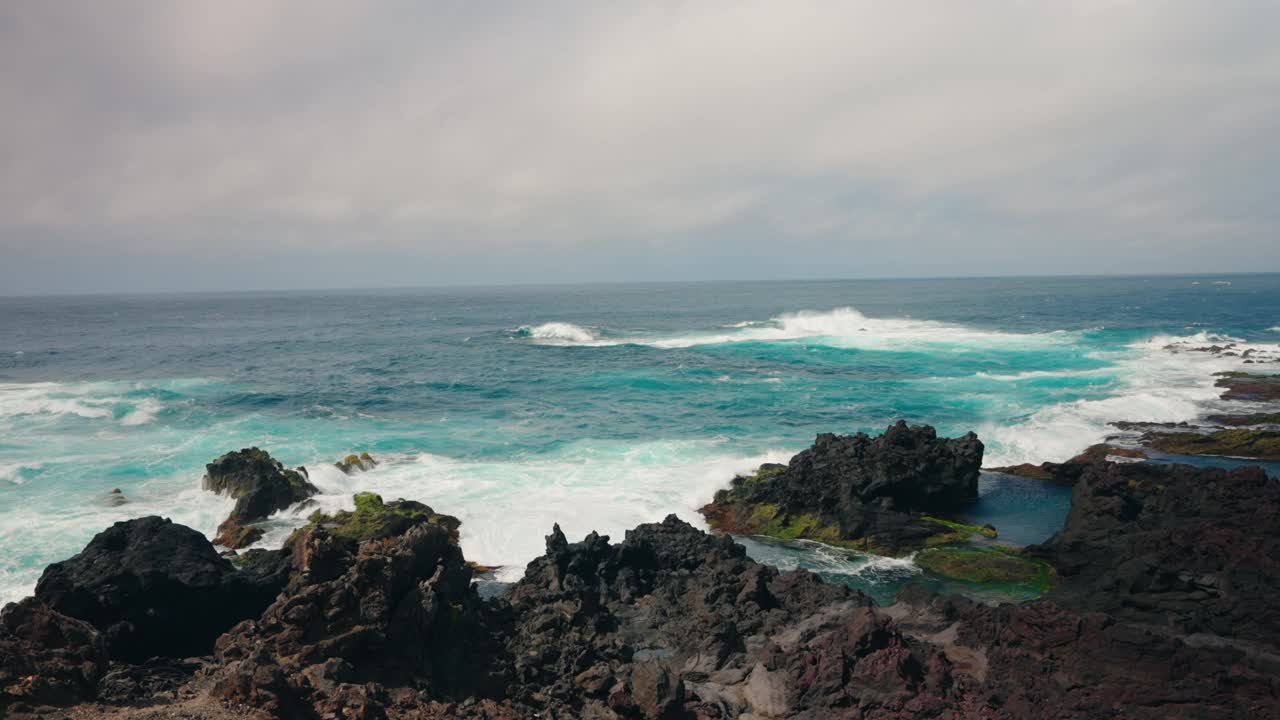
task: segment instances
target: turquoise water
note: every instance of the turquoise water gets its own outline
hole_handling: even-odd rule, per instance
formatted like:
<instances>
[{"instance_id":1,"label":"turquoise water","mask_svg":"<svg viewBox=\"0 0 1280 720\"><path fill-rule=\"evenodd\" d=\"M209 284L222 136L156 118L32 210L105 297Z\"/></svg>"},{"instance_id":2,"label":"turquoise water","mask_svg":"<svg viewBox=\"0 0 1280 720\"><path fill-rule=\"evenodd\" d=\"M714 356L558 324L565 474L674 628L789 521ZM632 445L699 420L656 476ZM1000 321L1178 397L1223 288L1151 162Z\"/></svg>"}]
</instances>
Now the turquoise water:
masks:
<instances>
[{"instance_id":1,"label":"turquoise water","mask_svg":"<svg viewBox=\"0 0 1280 720\"><path fill-rule=\"evenodd\" d=\"M1211 385L1213 371L1241 368L1240 359L1171 350L1229 336L1265 350L1280 342L1280 276L924 280L489 288L269 294L0 298L0 548L0 602L28 593L44 564L74 554L96 531L121 518L157 512L211 533L230 503L198 490L204 464L226 450L257 444L291 465L308 465L328 507L344 506L358 489L418 499L461 517L467 557L505 566L508 577L539 552L554 521L573 538L594 529L613 534L674 511L690 521L719 486L763 461L783 461L823 431L879 431L898 418L934 424L946 434L976 430L987 445L988 464L1064 459L1108 434L1108 420L1188 420L1223 407ZM1015 543L1045 539L1062 519L1065 495L989 476L972 515L994 522ZM375 471L347 478L326 463L364 449L385 461ZM838 569L865 579L912 570L838 558ZM274 519L266 542L278 542L301 518ZM132 502L111 508L103 496L118 486ZM826 562L812 548L799 550L804 562Z\"/></svg>"}]
</instances>

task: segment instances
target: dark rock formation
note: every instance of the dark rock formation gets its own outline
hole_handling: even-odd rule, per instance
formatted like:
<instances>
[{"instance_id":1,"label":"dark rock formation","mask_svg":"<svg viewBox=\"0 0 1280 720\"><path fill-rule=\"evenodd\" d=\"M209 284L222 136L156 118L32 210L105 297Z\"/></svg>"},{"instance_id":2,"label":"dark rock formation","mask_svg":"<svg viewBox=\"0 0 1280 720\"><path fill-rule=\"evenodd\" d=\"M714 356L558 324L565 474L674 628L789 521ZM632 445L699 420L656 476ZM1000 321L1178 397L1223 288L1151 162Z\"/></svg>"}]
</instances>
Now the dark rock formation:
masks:
<instances>
[{"instance_id":1,"label":"dark rock formation","mask_svg":"<svg viewBox=\"0 0 1280 720\"><path fill-rule=\"evenodd\" d=\"M117 523L98 535L78 555L47 567L37 585L34 597L63 614L88 622L104 634L112 659L139 662L154 656L182 657L209 653L215 638L240 620L256 616L271 602L283 584L277 553L258 553L243 572L218 555L202 533L155 516Z\"/></svg>"},{"instance_id":2,"label":"dark rock formation","mask_svg":"<svg viewBox=\"0 0 1280 720\"><path fill-rule=\"evenodd\" d=\"M1061 604L1188 633L1202 633L1280 643L1280 607L1274 599L1280 595L1280 480L1268 478L1259 467L1247 467L1228 470L1181 465L1096 463L1085 468L1073 492L1071 509L1062 531L1033 551L1053 563L1063 581L1050 595Z\"/></svg>"},{"instance_id":3,"label":"dark rock formation","mask_svg":"<svg viewBox=\"0 0 1280 720\"><path fill-rule=\"evenodd\" d=\"M319 491L307 480L305 468L289 470L263 450L251 447L223 455L207 465L203 483L204 489L236 499L236 504L226 520L219 527L215 543L234 548L244 547L260 539L262 532L245 528L247 524L263 519L294 504L305 500Z\"/></svg>"},{"instance_id":4,"label":"dark rock formation","mask_svg":"<svg viewBox=\"0 0 1280 720\"><path fill-rule=\"evenodd\" d=\"M348 475L373 469L379 463L367 452L363 452L359 454L350 454L341 460L335 463L336 467Z\"/></svg>"},{"instance_id":5,"label":"dark rock formation","mask_svg":"<svg viewBox=\"0 0 1280 720\"><path fill-rule=\"evenodd\" d=\"M595 533L571 545L557 527L547 539L547 554L531 563L509 597L516 628L507 648L513 664L512 698L555 717L730 718L753 712L755 717L851 717L882 712L908 712L927 707L933 694L945 694L944 669L933 652L913 653L889 620L873 611L868 597L842 586L826 584L805 571L784 574L746 558L744 549L726 537L708 536L672 516L658 524L638 526L617 546Z\"/></svg>"},{"instance_id":6,"label":"dark rock formation","mask_svg":"<svg viewBox=\"0 0 1280 720\"><path fill-rule=\"evenodd\" d=\"M11 604L0 611L0 717L4 716L6 706L16 702L44 705L66 705L93 698L95 685L109 665L106 645L99 633L89 624L52 610L49 606L33 598L28 598L20 602Z\"/></svg>"},{"instance_id":7,"label":"dark rock formation","mask_svg":"<svg viewBox=\"0 0 1280 720\"><path fill-rule=\"evenodd\" d=\"M956 439L938 439L932 426L910 427L901 421L874 439L863 433L852 436L818 435L814 445L794 457L787 466L765 465L753 476L735 478L731 488L717 493L713 502L701 510L713 528L728 532L770 535L784 539L806 538L887 555L899 555L923 546L932 538L957 533L956 527L909 514L913 512L946 512L955 510L975 498L984 445L971 433Z\"/></svg>"},{"instance_id":8,"label":"dark rock formation","mask_svg":"<svg viewBox=\"0 0 1280 720\"><path fill-rule=\"evenodd\" d=\"M216 656L221 668L217 671L214 695L225 700L244 703L273 717L383 717L381 708L392 701L388 688L411 688L410 694L425 703L444 698L497 694L502 689L501 666L496 663L498 644L493 638L471 580L471 572L447 528L426 522L407 529L402 536L359 543L329 533L322 527L313 527L294 538L292 545L293 577L286 591L257 618L238 625L217 641Z\"/></svg>"}]
</instances>

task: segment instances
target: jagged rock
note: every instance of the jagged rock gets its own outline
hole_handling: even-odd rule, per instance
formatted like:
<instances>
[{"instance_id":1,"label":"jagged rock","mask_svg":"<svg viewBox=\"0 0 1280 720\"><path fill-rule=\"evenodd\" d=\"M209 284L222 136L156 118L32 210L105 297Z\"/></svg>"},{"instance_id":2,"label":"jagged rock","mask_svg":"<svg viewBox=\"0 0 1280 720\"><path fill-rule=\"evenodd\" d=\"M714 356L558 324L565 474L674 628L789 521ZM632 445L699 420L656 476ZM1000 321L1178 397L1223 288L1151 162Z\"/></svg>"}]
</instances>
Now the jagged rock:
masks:
<instances>
[{"instance_id":1,"label":"jagged rock","mask_svg":"<svg viewBox=\"0 0 1280 720\"><path fill-rule=\"evenodd\" d=\"M224 700L247 703L268 713L287 716L382 717L380 708L390 702L386 687L412 687L424 689L423 703L473 694L496 694L502 685L496 647L481 602L471 584L471 571L447 528L425 522L408 528L401 536L360 542L330 534L323 526L308 528L292 541L293 579L280 597L256 618L239 624L218 640L215 655L220 664L213 692Z\"/></svg>"},{"instance_id":2,"label":"jagged rock","mask_svg":"<svg viewBox=\"0 0 1280 720\"><path fill-rule=\"evenodd\" d=\"M6 706L19 701L44 705L66 705L93 698L95 685L108 667L107 649L103 638L90 624L55 611L32 597L9 605L0 612L0 718L4 715Z\"/></svg>"},{"instance_id":3,"label":"jagged rock","mask_svg":"<svg viewBox=\"0 0 1280 720\"><path fill-rule=\"evenodd\" d=\"M253 447L225 454L207 465L203 483L204 489L236 499L236 504L226 520L219 527L215 543L233 548L240 548L256 542L262 535L246 529L247 524L260 520L318 493L318 489L307 480L305 468L289 470L263 450Z\"/></svg>"},{"instance_id":4,"label":"jagged rock","mask_svg":"<svg viewBox=\"0 0 1280 720\"><path fill-rule=\"evenodd\" d=\"M724 536L708 536L671 515L661 523L638 526L617 546L595 533L570 545L557 526L547 538L547 554L533 561L509 595L515 629L506 649L514 665L510 695L516 700L557 717L740 717L836 717L876 707L905 707L914 693L933 688L943 673L931 657L915 657L894 629L892 621L871 611L869 598L843 586L829 585L804 570L785 574L747 559L743 548Z\"/></svg>"},{"instance_id":5,"label":"jagged rock","mask_svg":"<svg viewBox=\"0 0 1280 720\"><path fill-rule=\"evenodd\" d=\"M358 454L350 454L341 460L334 465L348 475L373 469L379 463L367 452L362 452Z\"/></svg>"},{"instance_id":6,"label":"jagged rock","mask_svg":"<svg viewBox=\"0 0 1280 720\"><path fill-rule=\"evenodd\" d=\"M931 426L914 427L900 421L876 439L862 433L853 436L819 435L813 446L794 457L787 466L767 465L751 476L735 478L731 487L716 494L714 501L701 510L713 528L728 532L769 535L785 539L805 538L886 555L899 555L922 547L933 538L957 535L958 527L910 513L954 511L975 498L984 445L971 433L957 439L939 439Z\"/></svg>"},{"instance_id":7,"label":"jagged rock","mask_svg":"<svg viewBox=\"0 0 1280 720\"><path fill-rule=\"evenodd\" d=\"M250 570L240 571L219 555L201 533L159 517L151 516L117 523L96 536L78 555L47 567L37 585L34 597L61 613L88 622L104 634L112 659L138 663L154 656L182 657L208 654L216 637L240 620L258 615L273 599L283 584L278 570L268 570L269 558L281 555L258 555Z\"/></svg>"}]
</instances>

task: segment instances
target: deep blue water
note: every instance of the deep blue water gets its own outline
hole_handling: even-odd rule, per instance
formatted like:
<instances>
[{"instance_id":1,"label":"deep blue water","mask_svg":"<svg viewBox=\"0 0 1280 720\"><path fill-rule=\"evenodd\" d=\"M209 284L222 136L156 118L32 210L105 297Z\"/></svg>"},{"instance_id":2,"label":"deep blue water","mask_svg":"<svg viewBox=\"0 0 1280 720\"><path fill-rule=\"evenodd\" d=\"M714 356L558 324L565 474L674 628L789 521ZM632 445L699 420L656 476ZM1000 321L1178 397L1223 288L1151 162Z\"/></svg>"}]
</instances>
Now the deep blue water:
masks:
<instances>
[{"instance_id":1,"label":"deep blue water","mask_svg":"<svg viewBox=\"0 0 1280 720\"><path fill-rule=\"evenodd\" d=\"M226 450L257 444L289 464L307 464L333 507L363 488L418 499L463 518L463 548L472 559L517 567L541 551L543 537L557 521L571 537L594 529L616 534L674 511L687 519L736 473L765 460L784 460L824 431L879 431L897 418L934 425L947 434L976 430L987 444L988 464L1063 459L1108 434L1108 420L1188 420L1217 407L1211 372L1241 367L1240 359L1166 350L1171 343L1192 346L1229 336L1264 349L1280 343L1280 275L725 283L144 296L0 298L0 547L0 601L27 593L44 564L71 554L113 519L158 512L211 532L230 505L197 489L204 464ZM1066 504L1064 493L988 478L974 516L992 520L1014 543L1042 540L1055 530ZM325 464L352 451L367 450L386 462L377 470L348 479ZM101 497L118 486L133 502L113 509ZM299 518L278 518L267 541L277 541Z\"/></svg>"}]
</instances>

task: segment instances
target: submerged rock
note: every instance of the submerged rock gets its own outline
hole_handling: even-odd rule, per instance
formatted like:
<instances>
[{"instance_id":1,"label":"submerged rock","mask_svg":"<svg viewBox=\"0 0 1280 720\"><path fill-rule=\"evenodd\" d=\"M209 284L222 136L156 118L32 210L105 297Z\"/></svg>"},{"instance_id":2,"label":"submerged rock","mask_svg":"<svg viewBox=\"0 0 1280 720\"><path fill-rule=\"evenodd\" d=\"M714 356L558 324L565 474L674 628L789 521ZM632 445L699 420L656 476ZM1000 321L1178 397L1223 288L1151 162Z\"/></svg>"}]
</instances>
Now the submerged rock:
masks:
<instances>
[{"instance_id":1,"label":"submerged rock","mask_svg":"<svg viewBox=\"0 0 1280 720\"><path fill-rule=\"evenodd\" d=\"M1280 402L1280 375L1272 374L1256 374L1241 372L1224 372L1216 374L1220 377L1215 383L1216 387L1224 388L1221 398L1228 400L1239 400L1261 402Z\"/></svg>"},{"instance_id":2,"label":"submerged rock","mask_svg":"<svg viewBox=\"0 0 1280 720\"><path fill-rule=\"evenodd\" d=\"M34 597L60 613L88 622L104 634L112 659L139 662L154 656L184 657L209 653L215 638L240 620L258 615L284 586L279 572L266 569L268 556L278 564L281 553L262 555L251 571L239 571L220 555L200 532L155 516L116 523L98 535L75 557L47 566L36 587Z\"/></svg>"},{"instance_id":3,"label":"submerged rock","mask_svg":"<svg viewBox=\"0 0 1280 720\"><path fill-rule=\"evenodd\" d=\"M956 439L938 439L932 426L912 427L901 421L874 439L862 433L853 436L819 435L813 446L794 457L787 466L767 465L751 476L734 478L731 488L721 491L701 511L714 529L734 533L767 535L784 539L808 538L835 545L887 555L901 555L943 538L957 539L958 526L911 513L955 511L975 498L984 445L972 433Z\"/></svg>"},{"instance_id":4,"label":"submerged rock","mask_svg":"<svg viewBox=\"0 0 1280 720\"><path fill-rule=\"evenodd\" d=\"M1107 443L1100 443L1091 446L1064 463L1044 462L1038 465L1027 463L1010 466L989 468L988 471L1069 485L1073 484L1077 481L1083 465L1099 461L1119 459L1140 460L1147 459L1147 454L1139 448L1120 446Z\"/></svg>"},{"instance_id":5,"label":"submerged rock","mask_svg":"<svg viewBox=\"0 0 1280 720\"><path fill-rule=\"evenodd\" d=\"M204 489L236 499L236 504L226 520L219 527L214 543L233 548L244 547L258 540L262 533L246 528L248 524L265 519L272 514L305 500L318 493L318 489L307 480L305 468L289 470L263 450L251 447L223 455L207 465L203 483Z\"/></svg>"},{"instance_id":6,"label":"submerged rock","mask_svg":"<svg viewBox=\"0 0 1280 720\"><path fill-rule=\"evenodd\" d=\"M358 472L370 470L377 466L378 462L372 458L368 452L362 452L358 454L349 454L343 459L335 463L336 467L349 475Z\"/></svg>"}]
</instances>

